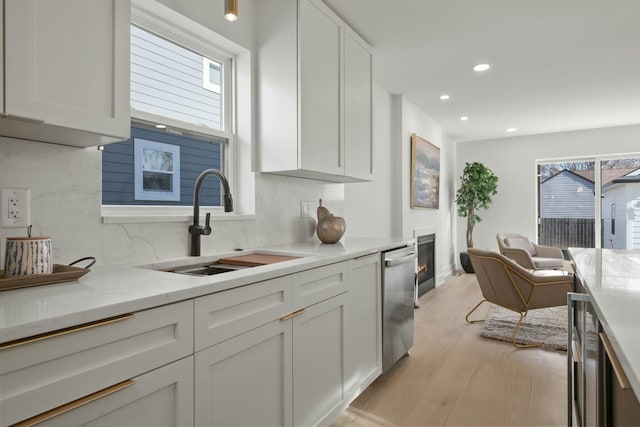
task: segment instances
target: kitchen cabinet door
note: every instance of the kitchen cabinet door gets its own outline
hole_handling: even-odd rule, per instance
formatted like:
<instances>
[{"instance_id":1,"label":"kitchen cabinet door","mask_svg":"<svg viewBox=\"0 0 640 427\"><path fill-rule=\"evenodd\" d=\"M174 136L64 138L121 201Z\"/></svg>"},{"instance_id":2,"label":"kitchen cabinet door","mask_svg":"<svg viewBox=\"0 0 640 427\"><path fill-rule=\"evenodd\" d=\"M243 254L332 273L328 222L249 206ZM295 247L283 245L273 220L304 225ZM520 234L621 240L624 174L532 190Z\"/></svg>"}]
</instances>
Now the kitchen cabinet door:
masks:
<instances>
[{"instance_id":1,"label":"kitchen cabinet door","mask_svg":"<svg viewBox=\"0 0 640 427\"><path fill-rule=\"evenodd\" d=\"M291 321L277 320L206 349L195 354L195 426L290 426L292 410L292 386Z\"/></svg>"},{"instance_id":2,"label":"kitchen cabinet door","mask_svg":"<svg viewBox=\"0 0 640 427\"><path fill-rule=\"evenodd\" d=\"M344 155L341 132L341 65L340 61L341 51L342 23L322 2L313 0L300 0L299 5L299 74L300 78L299 83L300 102L299 106L300 122L300 151L302 168L331 174L344 175Z\"/></svg>"},{"instance_id":3,"label":"kitchen cabinet door","mask_svg":"<svg viewBox=\"0 0 640 427\"><path fill-rule=\"evenodd\" d=\"M88 2L84 0L46 1L37 0L4 0L5 113L8 119L1 126L12 133L11 122L26 123L42 123L59 128L70 129L122 139L128 138L130 125L129 86L129 66L130 0L96 0ZM95 141L61 137L53 132L60 140L52 141L71 145L91 145ZM32 137L37 140L43 136L36 132Z\"/></svg>"},{"instance_id":4,"label":"kitchen cabinet door","mask_svg":"<svg viewBox=\"0 0 640 427\"><path fill-rule=\"evenodd\" d=\"M348 261L347 279L348 293L345 327L345 344L346 348L345 363L345 385L348 397L353 398L372 383L382 372L382 341L381 318L381 255L377 253Z\"/></svg>"},{"instance_id":5,"label":"kitchen cabinet door","mask_svg":"<svg viewBox=\"0 0 640 427\"><path fill-rule=\"evenodd\" d=\"M344 388L345 338L344 339L346 292L307 308L301 315L293 318L293 394L294 398L293 417L293 424L297 426L310 426L332 421L339 411L342 410L345 397Z\"/></svg>"},{"instance_id":6,"label":"kitchen cabinet door","mask_svg":"<svg viewBox=\"0 0 640 427\"><path fill-rule=\"evenodd\" d=\"M348 28L345 33L344 54L344 136L345 158L345 175L365 180L373 180L373 97L372 52L366 43L353 31Z\"/></svg>"},{"instance_id":7,"label":"kitchen cabinet door","mask_svg":"<svg viewBox=\"0 0 640 427\"><path fill-rule=\"evenodd\" d=\"M72 427L76 426L95 427L112 427L116 426L125 427L186 427L193 426L193 356L185 358L135 378L126 387L97 399L93 400L88 396L89 401L51 418L37 425L49 427Z\"/></svg>"}]
</instances>

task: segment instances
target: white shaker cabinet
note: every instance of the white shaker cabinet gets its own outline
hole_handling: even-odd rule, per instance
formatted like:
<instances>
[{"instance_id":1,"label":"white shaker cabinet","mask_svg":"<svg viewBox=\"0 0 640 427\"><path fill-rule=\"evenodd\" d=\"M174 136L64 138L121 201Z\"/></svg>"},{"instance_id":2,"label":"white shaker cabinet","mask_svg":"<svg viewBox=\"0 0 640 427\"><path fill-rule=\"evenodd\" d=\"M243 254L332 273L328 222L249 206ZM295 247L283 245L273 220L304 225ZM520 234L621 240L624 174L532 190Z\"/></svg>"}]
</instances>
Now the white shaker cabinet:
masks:
<instances>
[{"instance_id":1,"label":"white shaker cabinet","mask_svg":"<svg viewBox=\"0 0 640 427\"><path fill-rule=\"evenodd\" d=\"M290 426L328 424L346 406L344 389L345 339L345 313L347 297L347 262L339 262L202 297L195 299L195 343L195 426L223 425L244 426Z\"/></svg>"},{"instance_id":2,"label":"white shaker cabinet","mask_svg":"<svg viewBox=\"0 0 640 427\"><path fill-rule=\"evenodd\" d=\"M382 372L382 346L381 293L381 258L379 253L348 260L348 276L349 282L348 303L346 313L345 337L346 341L345 382L347 396L349 400L353 399L374 381Z\"/></svg>"},{"instance_id":3,"label":"white shaker cabinet","mask_svg":"<svg viewBox=\"0 0 640 427\"><path fill-rule=\"evenodd\" d=\"M4 0L4 41L4 75L2 81L4 92L3 117L0 121L0 135L73 146L90 146L127 139L130 133L129 68L130 0L97 0L88 2L84 0Z\"/></svg>"},{"instance_id":4,"label":"white shaker cabinet","mask_svg":"<svg viewBox=\"0 0 640 427\"><path fill-rule=\"evenodd\" d=\"M193 427L193 355L135 378L118 390L82 404L72 409L38 424L43 427L69 427L73 426L96 427L132 426L139 427Z\"/></svg>"},{"instance_id":5,"label":"white shaker cabinet","mask_svg":"<svg viewBox=\"0 0 640 427\"><path fill-rule=\"evenodd\" d=\"M258 101L258 134L254 169L258 171L335 182L354 182L372 179L372 101L371 49L343 21L320 0L273 0L266 2L256 2L260 18L257 23Z\"/></svg>"},{"instance_id":6,"label":"white shaker cabinet","mask_svg":"<svg viewBox=\"0 0 640 427\"><path fill-rule=\"evenodd\" d=\"M323 172L336 175L344 175L344 150L340 135L341 113L340 75L341 71L340 55L341 51L342 25L336 16L320 3L303 0L299 2L299 68L300 160L301 169Z\"/></svg>"},{"instance_id":7,"label":"white shaker cabinet","mask_svg":"<svg viewBox=\"0 0 640 427\"><path fill-rule=\"evenodd\" d=\"M134 397L139 393L146 393L146 386L134 386L141 375L193 354L193 302L189 300L138 312L126 314L0 345L0 426L19 425L31 425L30 419L55 419L62 413L95 401L112 402L104 396L112 392L123 393L125 401ZM193 408L192 394L180 393L187 406ZM130 416L139 419L145 412L136 413L134 409L128 409ZM159 370L153 383L165 381ZM112 425L151 425L132 422ZM111 402L105 405L114 408L121 404ZM65 427L79 425L74 422L64 423ZM169 388L175 379L166 379ZM137 390L133 394L125 389ZM151 405L155 398L146 401Z\"/></svg>"},{"instance_id":8,"label":"white shaker cabinet","mask_svg":"<svg viewBox=\"0 0 640 427\"><path fill-rule=\"evenodd\" d=\"M195 356L195 418L196 426L292 426L292 374L291 329L290 321L283 321L279 319L199 352Z\"/></svg>"},{"instance_id":9,"label":"white shaker cabinet","mask_svg":"<svg viewBox=\"0 0 640 427\"><path fill-rule=\"evenodd\" d=\"M344 407L345 399L343 366L345 355L345 307L347 294L341 294L307 308L301 315L293 318L293 394L294 398L293 425L298 426L307 426L330 423Z\"/></svg>"},{"instance_id":10,"label":"white shaker cabinet","mask_svg":"<svg viewBox=\"0 0 640 427\"><path fill-rule=\"evenodd\" d=\"M368 44L352 30L348 29L345 32L344 55L344 125L345 175L365 180L373 179L373 76L373 56L372 51Z\"/></svg>"}]
</instances>

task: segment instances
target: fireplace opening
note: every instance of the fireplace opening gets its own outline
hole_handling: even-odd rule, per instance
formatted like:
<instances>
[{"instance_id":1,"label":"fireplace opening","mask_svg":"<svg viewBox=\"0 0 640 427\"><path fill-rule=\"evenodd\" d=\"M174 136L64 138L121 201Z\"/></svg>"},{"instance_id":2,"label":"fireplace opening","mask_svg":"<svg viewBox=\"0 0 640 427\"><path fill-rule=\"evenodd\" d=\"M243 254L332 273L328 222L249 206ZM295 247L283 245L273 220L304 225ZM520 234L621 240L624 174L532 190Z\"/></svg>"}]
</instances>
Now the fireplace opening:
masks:
<instances>
[{"instance_id":1,"label":"fireplace opening","mask_svg":"<svg viewBox=\"0 0 640 427\"><path fill-rule=\"evenodd\" d=\"M418 264L417 269L417 296L418 298L435 287L435 234L430 234L417 237L417 247L418 255L417 260Z\"/></svg>"}]
</instances>

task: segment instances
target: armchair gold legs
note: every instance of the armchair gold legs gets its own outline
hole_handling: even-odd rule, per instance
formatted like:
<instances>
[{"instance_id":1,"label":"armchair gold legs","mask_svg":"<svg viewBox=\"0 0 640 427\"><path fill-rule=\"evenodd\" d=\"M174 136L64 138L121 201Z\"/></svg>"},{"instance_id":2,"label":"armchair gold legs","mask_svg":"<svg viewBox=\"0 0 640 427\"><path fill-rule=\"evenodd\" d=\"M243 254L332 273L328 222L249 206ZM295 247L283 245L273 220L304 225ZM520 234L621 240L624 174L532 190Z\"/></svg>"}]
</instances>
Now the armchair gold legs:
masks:
<instances>
[{"instance_id":1,"label":"armchair gold legs","mask_svg":"<svg viewBox=\"0 0 640 427\"><path fill-rule=\"evenodd\" d=\"M516 336L519 329L528 311L520 312L512 310L520 315L520 317L512 333L511 340L513 345L518 348L527 348L540 347L544 344L520 344L516 342ZM484 319L474 320L469 319L470 316L479 306L488 301L487 299L483 299L473 308L469 311L465 317L465 321L469 323L477 323L484 322Z\"/></svg>"},{"instance_id":2,"label":"armchair gold legs","mask_svg":"<svg viewBox=\"0 0 640 427\"><path fill-rule=\"evenodd\" d=\"M467 314L465 318L465 321L469 323L477 323L484 322L484 319L478 320L469 320L469 317L480 305L489 300L483 299L470 311Z\"/></svg>"}]
</instances>

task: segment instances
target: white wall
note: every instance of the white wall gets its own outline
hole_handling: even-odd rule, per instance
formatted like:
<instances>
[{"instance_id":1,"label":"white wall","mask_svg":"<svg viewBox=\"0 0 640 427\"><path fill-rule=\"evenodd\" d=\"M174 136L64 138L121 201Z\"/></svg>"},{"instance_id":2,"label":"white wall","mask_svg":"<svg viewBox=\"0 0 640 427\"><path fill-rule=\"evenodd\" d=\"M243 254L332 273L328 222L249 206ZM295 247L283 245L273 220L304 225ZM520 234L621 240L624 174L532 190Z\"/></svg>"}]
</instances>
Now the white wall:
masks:
<instances>
[{"instance_id":1,"label":"white wall","mask_svg":"<svg viewBox=\"0 0 640 427\"><path fill-rule=\"evenodd\" d=\"M398 95L393 95L393 109L394 125L391 144L395 154L394 161L394 168L393 187L397 192L394 202L394 218L397 223L399 234L404 237L414 237L414 230L419 230L436 233L436 283L440 284L446 275L450 274L454 266L452 224L453 214L451 201L454 177L452 173L455 162L455 150L451 141L446 137L441 126L406 98ZM414 132L439 148L441 157L440 172L440 194L439 209L410 208L411 168L411 136Z\"/></svg>"},{"instance_id":2,"label":"white wall","mask_svg":"<svg viewBox=\"0 0 640 427\"><path fill-rule=\"evenodd\" d=\"M474 228L474 243L476 247L497 250L496 232L511 232L520 233L536 240L536 194L537 190L536 161L550 159L564 159L599 155L628 154L638 153L640 149L640 125L630 126L569 132L488 140L478 141L458 142L456 146L457 158L455 176L459 178L466 162L480 161L493 170L499 178L498 193L494 198L494 202L487 211L483 211L479 214L484 220ZM465 219L457 218L457 252L466 249L465 239ZM456 189L459 183L456 177Z\"/></svg>"},{"instance_id":3,"label":"white wall","mask_svg":"<svg viewBox=\"0 0 640 427\"><path fill-rule=\"evenodd\" d=\"M345 210L344 217L347 223L346 235L353 236L388 237L399 236L399 233L394 233L393 201L394 193L394 173L391 161L393 155L392 134L392 96L379 86L375 84L374 101L374 173L372 182L362 182L345 184Z\"/></svg>"},{"instance_id":4,"label":"white wall","mask_svg":"<svg viewBox=\"0 0 640 427\"><path fill-rule=\"evenodd\" d=\"M440 125L403 96L389 94L382 88L376 85L375 96L375 169L374 182L345 184L345 215L347 222L347 233L351 235L413 238L415 229L436 233L436 283L441 284L454 267L454 231L452 227L454 218L451 201L454 186L455 150L453 144L444 134ZM410 155L410 137L414 132L440 148L441 153L440 209L410 209L411 162Z\"/></svg>"}]
</instances>

